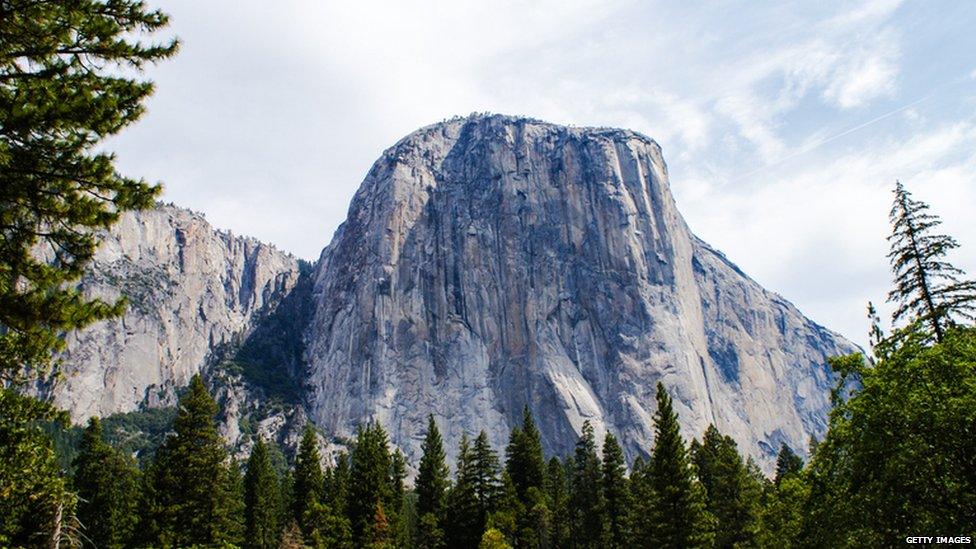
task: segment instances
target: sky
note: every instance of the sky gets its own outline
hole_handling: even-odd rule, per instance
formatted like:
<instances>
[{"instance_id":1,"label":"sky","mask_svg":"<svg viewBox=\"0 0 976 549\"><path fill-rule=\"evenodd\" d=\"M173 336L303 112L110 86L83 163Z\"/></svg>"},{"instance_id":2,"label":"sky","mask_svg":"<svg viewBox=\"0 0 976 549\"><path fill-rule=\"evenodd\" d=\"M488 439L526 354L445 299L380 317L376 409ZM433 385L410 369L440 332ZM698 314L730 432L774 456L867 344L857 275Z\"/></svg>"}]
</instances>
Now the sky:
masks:
<instances>
[{"instance_id":1,"label":"sky","mask_svg":"<svg viewBox=\"0 0 976 549\"><path fill-rule=\"evenodd\" d=\"M704 3L637 0L541 0L358 2L295 0L154 0L149 3L171 15L170 31L183 42L179 55L145 71L158 87L142 120L105 145L118 155L120 172L164 182L164 199L204 213L214 226L263 240L313 261L344 219L354 192L381 152L414 129L457 115L486 112L529 116L560 124L623 127L642 132L662 145L678 206L694 233L722 251L760 284L792 301L809 317L863 345L866 341L865 304L872 299L885 314L890 278L886 256L891 191L897 178L944 219L943 229L962 244L949 259L976 277L976 1L719 1Z\"/></svg>"}]
</instances>

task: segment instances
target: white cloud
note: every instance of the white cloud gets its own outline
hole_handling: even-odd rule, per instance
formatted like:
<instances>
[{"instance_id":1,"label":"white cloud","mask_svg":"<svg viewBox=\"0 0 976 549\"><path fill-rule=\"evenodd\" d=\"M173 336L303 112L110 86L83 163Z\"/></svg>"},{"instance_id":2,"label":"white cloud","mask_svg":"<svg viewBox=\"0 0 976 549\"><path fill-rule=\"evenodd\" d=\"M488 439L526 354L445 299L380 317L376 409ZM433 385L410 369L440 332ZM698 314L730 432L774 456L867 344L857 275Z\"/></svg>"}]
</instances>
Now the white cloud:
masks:
<instances>
[{"instance_id":1,"label":"white cloud","mask_svg":"<svg viewBox=\"0 0 976 549\"><path fill-rule=\"evenodd\" d=\"M888 36L879 36L870 48L860 50L850 55L838 65L829 78L829 83L824 91L824 98L842 108L847 109L862 106L873 100L884 96L891 97L895 92L899 70L898 61L899 53L895 40Z\"/></svg>"}]
</instances>

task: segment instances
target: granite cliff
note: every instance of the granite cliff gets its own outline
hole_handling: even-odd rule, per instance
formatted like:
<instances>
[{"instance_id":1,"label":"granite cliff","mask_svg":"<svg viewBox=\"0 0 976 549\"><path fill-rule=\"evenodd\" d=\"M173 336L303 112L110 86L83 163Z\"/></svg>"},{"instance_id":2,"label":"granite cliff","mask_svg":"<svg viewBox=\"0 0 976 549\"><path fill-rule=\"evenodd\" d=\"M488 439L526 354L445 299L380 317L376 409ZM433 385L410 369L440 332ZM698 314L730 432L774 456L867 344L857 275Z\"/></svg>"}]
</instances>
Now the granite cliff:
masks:
<instances>
[{"instance_id":1,"label":"granite cliff","mask_svg":"<svg viewBox=\"0 0 976 549\"><path fill-rule=\"evenodd\" d=\"M173 391L199 370L219 378L230 347L233 361L247 365L251 374L219 385L226 411L223 432L233 441L242 433L233 423L268 397L268 390L253 391L254 379L279 379L278 367L296 379L287 399L292 411L264 416L260 429L271 433L310 417L328 434L341 440L366 420L379 420L415 464L429 413L440 423L452 458L461 435L485 430L499 449L527 405L536 417L547 453L568 454L585 419L601 432L617 433L630 459L652 446L655 385L660 381L670 390L687 436L698 436L710 422L736 439L742 449L768 466L782 441L802 451L810 435L823 434L833 380L825 358L855 349L849 342L811 321L781 297L760 287L717 251L695 237L676 209L660 147L651 139L627 130L564 127L521 118L475 115L422 128L383 153L355 195L346 220L312 269L300 272L299 261L266 245L213 230L200 216L169 207L127 216L107 237L83 286L94 295L128 295L132 306L124 318L95 326L71 337L65 361L69 378L56 392L57 402L81 418L172 402Z\"/></svg>"},{"instance_id":2,"label":"granite cliff","mask_svg":"<svg viewBox=\"0 0 976 549\"><path fill-rule=\"evenodd\" d=\"M687 436L699 436L710 422L736 439L742 449L768 463L783 441L802 451L810 434L823 434L832 379L825 357L851 351L853 345L802 316L791 304L752 281L725 257L694 236L675 207L660 146L640 134L624 130L563 127L530 120L500 116L473 116L420 129L385 152L372 168L354 199L348 216L316 266L313 295L316 309L306 335L308 402L313 418L329 432L350 434L358 423L373 418L386 426L393 441L416 462L428 413L438 419L452 454L461 435L485 429L496 447L502 447L525 405L535 414L548 453L569 453L585 419L594 424L599 440L605 430L616 433L631 459L651 447L655 385L660 380L672 393Z\"/></svg>"}]
</instances>

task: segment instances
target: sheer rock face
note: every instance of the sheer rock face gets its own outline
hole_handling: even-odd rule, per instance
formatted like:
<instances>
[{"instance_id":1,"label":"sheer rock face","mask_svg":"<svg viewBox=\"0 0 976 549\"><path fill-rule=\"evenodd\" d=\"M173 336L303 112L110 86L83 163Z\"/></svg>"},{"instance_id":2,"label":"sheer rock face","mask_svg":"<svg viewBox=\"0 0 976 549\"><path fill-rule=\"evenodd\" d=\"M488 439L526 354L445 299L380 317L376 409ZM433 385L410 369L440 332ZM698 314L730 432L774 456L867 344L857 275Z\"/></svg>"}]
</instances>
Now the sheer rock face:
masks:
<instances>
[{"instance_id":1,"label":"sheer rock face","mask_svg":"<svg viewBox=\"0 0 976 549\"><path fill-rule=\"evenodd\" d=\"M81 284L86 294L113 300L124 294L130 302L126 314L120 319L101 322L68 337L68 350L62 358L65 378L54 390L55 403L71 412L74 421L80 422L89 416L136 410L141 404L154 405L174 403L173 389L187 384L191 376L205 369L222 347L242 337L267 308L286 294L299 278L298 260L264 243L215 230L201 215L175 207L162 205L153 210L126 214L104 237L96 253L95 260Z\"/></svg>"},{"instance_id":2,"label":"sheer rock face","mask_svg":"<svg viewBox=\"0 0 976 549\"><path fill-rule=\"evenodd\" d=\"M600 439L606 430L617 434L631 459L652 447L655 384L662 382L674 398L686 436L700 436L709 422L734 437L742 449L768 465L783 441L802 451L810 435L824 433L832 380L825 357L854 350L852 344L803 317L791 304L756 284L719 253L693 236L675 207L659 145L630 131L568 128L517 118L490 116L456 120L421 129L387 150L372 168L352 204L348 218L322 255L315 272L316 311L306 334L308 401L313 418L329 432L350 436L358 424L372 418L387 427L392 440L416 463L428 413L437 418L452 456L463 433L473 435L484 428L496 448L502 448L526 404L536 416L547 453L569 454L585 420L592 422Z\"/></svg>"}]
</instances>

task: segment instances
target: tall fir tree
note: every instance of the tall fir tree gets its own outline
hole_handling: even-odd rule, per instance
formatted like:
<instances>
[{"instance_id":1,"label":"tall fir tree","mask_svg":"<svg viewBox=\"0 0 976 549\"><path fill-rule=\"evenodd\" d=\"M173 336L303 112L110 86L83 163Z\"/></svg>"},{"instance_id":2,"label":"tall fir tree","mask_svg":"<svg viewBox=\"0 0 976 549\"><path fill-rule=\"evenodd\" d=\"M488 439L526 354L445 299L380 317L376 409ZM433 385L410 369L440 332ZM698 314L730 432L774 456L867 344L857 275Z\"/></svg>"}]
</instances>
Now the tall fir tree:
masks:
<instances>
[{"instance_id":1,"label":"tall fir tree","mask_svg":"<svg viewBox=\"0 0 976 549\"><path fill-rule=\"evenodd\" d=\"M597 452L594 431L589 421L585 421L582 427L581 435L576 445L572 467L570 504L571 508L571 529L574 546L585 549L602 547L605 541L607 525L602 488L602 472L601 465Z\"/></svg>"},{"instance_id":2,"label":"tall fir tree","mask_svg":"<svg viewBox=\"0 0 976 549\"><path fill-rule=\"evenodd\" d=\"M470 443L466 435L462 435L459 447L455 473L455 482L448 492L446 513L447 519L445 530L445 535L448 547L464 549L477 547L484 525L479 523L480 516L474 474L474 458Z\"/></svg>"},{"instance_id":3,"label":"tall fir tree","mask_svg":"<svg viewBox=\"0 0 976 549\"><path fill-rule=\"evenodd\" d=\"M173 427L174 431L156 453L152 470L152 493L156 500L150 507L158 536L154 544L180 546L238 543L241 533L241 517L237 514L241 496L236 493L237 479L228 464L228 457L223 441L216 428L217 407L199 374L192 378L186 394L181 397Z\"/></svg>"},{"instance_id":4,"label":"tall fir tree","mask_svg":"<svg viewBox=\"0 0 976 549\"><path fill-rule=\"evenodd\" d=\"M518 498L524 505L527 501L527 492L531 487L541 491L544 487L546 464L542 450L541 437L528 406L524 406L521 429L517 427L512 430L508 447L506 449L506 469L512 480Z\"/></svg>"},{"instance_id":5,"label":"tall fir tree","mask_svg":"<svg viewBox=\"0 0 976 549\"><path fill-rule=\"evenodd\" d=\"M502 483L500 477L500 463L498 455L491 446L486 432L481 430L472 447L472 459L471 470L474 481L474 490L478 508L478 519L479 529L483 531L491 513L495 511L502 495Z\"/></svg>"},{"instance_id":6,"label":"tall fir tree","mask_svg":"<svg viewBox=\"0 0 976 549\"><path fill-rule=\"evenodd\" d=\"M395 524L395 516L398 509L393 508L395 497L391 478L392 462L386 433L378 423L370 422L364 427L360 427L351 457L348 509L348 516L352 526L353 538L357 545L363 546L373 543L379 525L374 523L379 515L386 521L384 531L389 532L391 524Z\"/></svg>"},{"instance_id":7,"label":"tall fir tree","mask_svg":"<svg viewBox=\"0 0 976 549\"><path fill-rule=\"evenodd\" d=\"M130 546L134 540L135 529L138 523L139 482L139 472L134 461L109 445L104 439L101 423L97 417L92 417L83 433L78 454L73 463L75 470L73 485L79 500L77 515L86 544L96 547L115 548Z\"/></svg>"},{"instance_id":8,"label":"tall fir tree","mask_svg":"<svg viewBox=\"0 0 976 549\"><path fill-rule=\"evenodd\" d=\"M522 547L537 547L548 535L547 531L550 512L545 497L545 482L546 464L542 450L541 437L528 406L524 406L521 427L513 428L506 451L506 472L511 481L515 499L508 506L515 524L515 545Z\"/></svg>"},{"instance_id":9,"label":"tall fir tree","mask_svg":"<svg viewBox=\"0 0 976 549\"><path fill-rule=\"evenodd\" d=\"M122 313L126 301L107 302L82 295L77 283L94 254L98 231L110 227L124 212L151 207L161 188L118 174L113 155L98 145L139 119L154 86L131 72L115 70L121 66L139 69L175 54L177 42L147 43L143 39L167 26L167 16L134 0L85 0L69 2L12 0L0 4L0 419L0 545L34 545L40 539L53 546L60 542L61 517L71 516L75 498L66 487L66 479L56 464L51 440L39 427L49 421L67 422L66 417L47 404L21 393L26 387L56 379L57 362L51 359L64 346L65 333Z\"/></svg>"},{"instance_id":10,"label":"tall fir tree","mask_svg":"<svg viewBox=\"0 0 976 549\"><path fill-rule=\"evenodd\" d=\"M760 488L755 482L738 452L736 443L729 437L721 434L714 425L708 425L701 444L693 443L691 454L699 480L704 490L707 510L716 518L714 547L728 548L754 545L758 526L757 519L761 495Z\"/></svg>"},{"instance_id":11,"label":"tall fir tree","mask_svg":"<svg viewBox=\"0 0 976 549\"><path fill-rule=\"evenodd\" d=\"M570 520L568 477L564 463L558 457L553 457L547 462L546 483L546 494L551 513L548 538L551 547L558 548L569 547L570 539Z\"/></svg>"},{"instance_id":12,"label":"tall fir tree","mask_svg":"<svg viewBox=\"0 0 976 549\"><path fill-rule=\"evenodd\" d=\"M646 533L645 543L652 547L671 548L702 547L711 545L713 529L712 520L705 508L703 490L694 476L685 444L681 436L677 415L674 411L672 401L662 383L657 384L657 410L654 415L655 445L645 472L647 484L650 490L649 529Z\"/></svg>"},{"instance_id":13,"label":"tall fir tree","mask_svg":"<svg viewBox=\"0 0 976 549\"><path fill-rule=\"evenodd\" d=\"M433 549L443 547L444 541L444 526L446 499L449 482L449 475L442 438L432 415L428 419L428 427L422 447L422 453L415 488L417 496L417 513L419 520L416 543L419 548Z\"/></svg>"},{"instance_id":14,"label":"tall fir tree","mask_svg":"<svg viewBox=\"0 0 976 549\"><path fill-rule=\"evenodd\" d=\"M783 443L777 457L776 467L774 477L774 483L778 486L785 477L799 474L803 468L803 460L785 443Z\"/></svg>"},{"instance_id":15,"label":"tall fir tree","mask_svg":"<svg viewBox=\"0 0 976 549\"><path fill-rule=\"evenodd\" d=\"M310 536L316 526L309 521L309 510L318 504L323 490L323 474L321 466L321 457L318 447L318 439L314 427L311 423L307 423L303 431L295 461L295 468L293 486L293 516L305 536Z\"/></svg>"},{"instance_id":16,"label":"tall fir tree","mask_svg":"<svg viewBox=\"0 0 976 549\"><path fill-rule=\"evenodd\" d=\"M280 481L272 465L267 446L260 437L253 447L247 463L244 482L245 526L245 547L253 549L272 549L278 546L281 532L280 521Z\"/></svg>"},{"instance_id":17,"label":"tall fir tree","mask_svg":"<svg viewBox=\"0 0 976 549\"><path fill-rule=\"evenodd\" d=\"M448 501L448 522L446 533L449 547L476 548L487 525L489 516L497 510L502 493L502 485L499 478L500 463L497 454L491 447L486 434L483 430L475 440L474 444L470 445L466 436L462 437L456 471L456 483L449 492Z\"/></svg>"},{"instance_id":18,"label":"tall fir tree","mask_svg":"<svg viewBox=\"0 0 976 549\"><path fill-rule=\"evenodd\" d=\"M894 202L889 216L894 229L888 239L891 247L888 256L894 276L895 288L888 294L888 301L897 305L892 317L895 322L905 318L918 321L928 326L937 341L943 341L946 329L960 319L973 320L976 309L976 281L959 279L965 274L945 259L946 254L960 245L949 235L933 234L933 230L941 224L941 219L928 212L930 206L912 198L911 194L900 182L896 182Z\"/></svg>"},{"instance_id":19,"label":"tall fir tree","mask_svg":"<svg viewBox=\"0 0 976 549\"><path fill-rule=\"evenodd\" d=\"M603 445L603 459L602 490L606 513L608 529L605 546L609 548L624 548L628 546L630 538L628 515L631 505L630 489L626 475L626 463L622 449L613 433L607 433Z\"/></svg>"}]
</instances>

